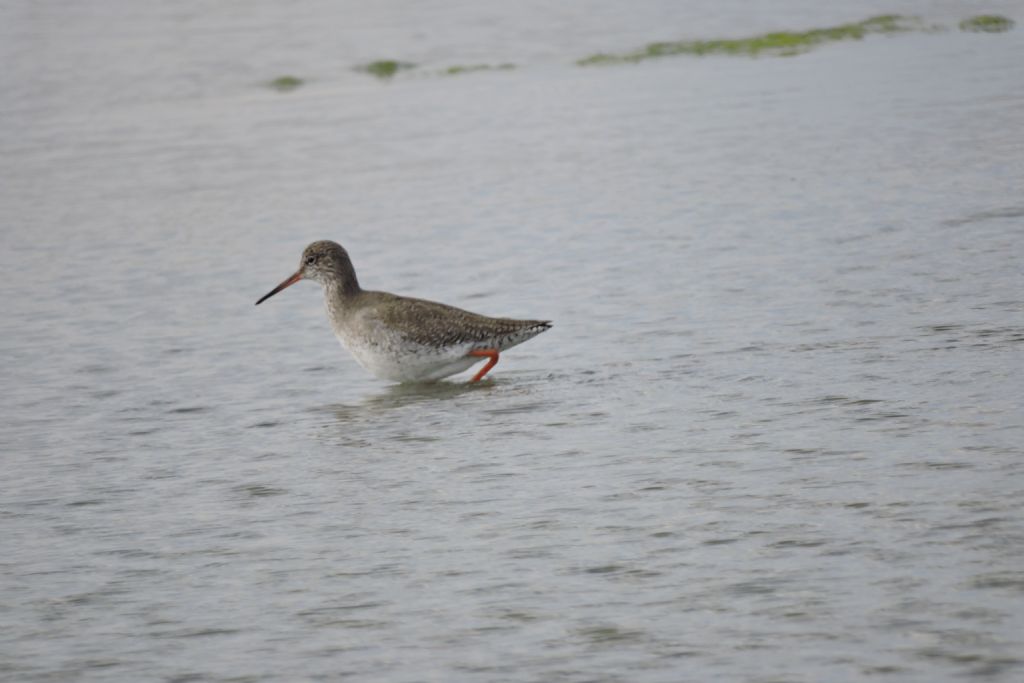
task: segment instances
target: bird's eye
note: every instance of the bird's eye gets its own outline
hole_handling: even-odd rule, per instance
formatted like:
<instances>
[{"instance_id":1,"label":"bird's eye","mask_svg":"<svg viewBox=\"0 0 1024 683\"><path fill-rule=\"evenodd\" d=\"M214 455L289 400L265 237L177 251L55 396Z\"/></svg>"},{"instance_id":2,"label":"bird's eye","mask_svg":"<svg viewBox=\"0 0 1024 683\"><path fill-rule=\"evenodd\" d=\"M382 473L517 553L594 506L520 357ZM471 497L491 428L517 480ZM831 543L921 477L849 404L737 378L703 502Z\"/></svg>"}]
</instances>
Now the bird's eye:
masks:
<instances>
[{"instance_id":1,"label":"bird's eye","mask_svg":"<svg viewBox=\"0 0 1024 683\"><path fill-rule=\"evenodd\" d=\"M310 255L305 258L305 265L312 265L315 261L316 260L314 256Z\"/></svg>"}]
</instances>

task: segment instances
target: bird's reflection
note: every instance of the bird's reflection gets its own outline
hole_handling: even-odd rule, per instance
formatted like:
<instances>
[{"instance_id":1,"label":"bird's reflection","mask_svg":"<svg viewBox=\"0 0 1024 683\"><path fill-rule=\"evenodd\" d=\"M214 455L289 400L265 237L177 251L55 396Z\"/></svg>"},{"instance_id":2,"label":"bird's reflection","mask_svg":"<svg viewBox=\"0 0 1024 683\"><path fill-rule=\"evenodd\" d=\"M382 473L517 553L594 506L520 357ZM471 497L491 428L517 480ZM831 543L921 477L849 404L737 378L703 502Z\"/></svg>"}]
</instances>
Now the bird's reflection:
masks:
<instances>
[{"instance_id":1,"label":"bird's reflection","mask_svg":"<svg viewBox=\"0 0 1024 683\"><path fill-rule=\"evenodd\" d=\"M319 420L323 435L333 439L340 438L350 445L356 445L354 441L365 445L376 438L385 438L395 430L398 423L396 413L411 409L422 419L443 420L443 416L452 414L452 403L458 403L460 399L471 400L474 395L479 396L494 390L501 384L498 380L485 380L479 383L447 382L391 385L376 394L367 397L357 403L324 405L314 411L330 416L325 420ZM419 419L406 420L402 420L406 422L418 423Z\"/></svg>"},{"instance_id":2,"label":"bird's reflection","mask_svg":"<svg viewBox=\"0 0 1024 683\"><path fill-rule=\"evenodd\" d=\"M356 414L362 415L385 412L417 403L452 400L478 392L491 390L497 383L494 379L481 383L467 383L445 382L400 384L388 386L384 391L366 398L360 403L353 405L337 404L331 407L339 419L344 421Z\"/></svg>"}]
</instances>

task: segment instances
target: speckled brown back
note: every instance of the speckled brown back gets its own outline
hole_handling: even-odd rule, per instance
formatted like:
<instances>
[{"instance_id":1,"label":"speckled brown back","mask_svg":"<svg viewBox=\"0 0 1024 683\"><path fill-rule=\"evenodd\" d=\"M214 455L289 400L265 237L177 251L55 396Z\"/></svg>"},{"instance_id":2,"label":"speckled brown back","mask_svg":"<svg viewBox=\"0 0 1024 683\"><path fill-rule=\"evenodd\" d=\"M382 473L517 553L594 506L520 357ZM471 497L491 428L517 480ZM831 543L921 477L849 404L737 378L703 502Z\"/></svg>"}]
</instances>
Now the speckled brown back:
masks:
<instances>
[{"instance_id":1,"label":"speckled brown back","mask_svg":"<svg viewBox=\"0 0 1024 683\"><path fill-rule=\"evenodd\" d=\"M470 343L484 347L503 350L527 340L551 327L550 321L494 318L477 314L444 304L415 298L402 297L382 292L364 292L360 293L352 303L359 308L409 341L427 346L446 347Z\"/></svg>"}]
</instances>

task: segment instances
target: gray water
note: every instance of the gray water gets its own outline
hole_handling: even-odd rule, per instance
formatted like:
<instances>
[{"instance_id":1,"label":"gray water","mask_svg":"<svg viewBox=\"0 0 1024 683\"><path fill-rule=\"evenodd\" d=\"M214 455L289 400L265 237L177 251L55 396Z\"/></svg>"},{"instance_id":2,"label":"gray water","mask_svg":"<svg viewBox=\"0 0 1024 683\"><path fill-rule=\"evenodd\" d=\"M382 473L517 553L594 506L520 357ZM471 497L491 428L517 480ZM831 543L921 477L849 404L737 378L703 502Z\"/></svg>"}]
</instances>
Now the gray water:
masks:
<instances>
[{"instance_id":1,"label":"gray water","mask_svg":"<svg viewBox=\"0 0 1024 683\"><path fill-rule=\"evenodd\" d=\"M829 45L797 58L676 58L615 67L580 69L572 61L596 51L628 51L651 41L827 26L896 10L948 25L979 11L977 2L635 2L5 3L0 10L0 306L0 458L0 678L6 681L499 681L564 682L1021 680L1024 675L1024 32L911 34ZM392 386L368 376L332 339L316 286L303 282L255 309L253 302L296 268L302 247L317 238L347 245L365 286L440 300L491 315L553 319L554 329L509 352L481 385ZM421 67L386 83L353 71L353 65L379 58L407 59ZM518 69L442 78L447 65L506 62ZM286 95L262 84L287 73L308 81ZM1019 1L981 7L1024 20Z\"/></svg>"}]
</instances>

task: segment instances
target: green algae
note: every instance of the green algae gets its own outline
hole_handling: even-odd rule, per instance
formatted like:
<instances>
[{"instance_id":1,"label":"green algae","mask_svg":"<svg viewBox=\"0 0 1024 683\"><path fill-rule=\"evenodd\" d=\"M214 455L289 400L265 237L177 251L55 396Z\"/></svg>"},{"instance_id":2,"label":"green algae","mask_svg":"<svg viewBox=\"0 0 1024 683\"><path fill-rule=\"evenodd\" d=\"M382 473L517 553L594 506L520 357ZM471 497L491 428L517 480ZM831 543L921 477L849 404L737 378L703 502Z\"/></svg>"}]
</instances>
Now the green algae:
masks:
<instances>
[{"instance_id":1,"label":"green algae","mask_svg":"<svg viewBox=\"0 0 1024 683\"><path fill-rule=\"evenodd\" d=\"M267 86L279 92L290 92L300 87L304 84L304 80L295 76L285 75L274 79L268 82Z\"/></svg>"},{"instance_id":2,"label":"green algae","mask_svg":"<svg viewBox=\"0 0 1024 683\"><path fill-rule=\"evenodd\" d=\"M735 39L694 40L651 43L639 50L622 54L600 53L578 60L577 65L584 66L623 63L633 63L659 57L682 55L700 56L715 55L743 56L754 57L765 55L778 56L791 56L801 54L826 43L848 40L859 40L870 34L887 34L928 30L919 18L892 14L873 17L860 22L798 32L782 31Z\"/></svg>"},{"instance_id":3,"label":"green algae","mask_svg":"<svg viewBox=\"0 0 1024 683\"><path fill-rule=\"evenodd\" d=\"M993 33L1009 31L1015 24L1014 20L998 15L978 15L962 20L959 24L960 31L977 32L984 32Z\"/></svg>"},{"instance_id":4,"label":"green algae","mask_svg":"<svg viewBox=\"0 0 1024 683\"><path fill-rule=\"evenodd\" d=\"M383 80L389 79L396 75L399 71L413 69L416 65L413 63L394 60L379 60L356 67L356 70L369 74Z\"/></svg>"},{"instance_id":5,"label":"green algae","mask_svg":"<svg viewBox=\"0 0 1024 683\"><path fill-rule=\"evenodd\" d=\"M941 26L927 24L919 17L894 14L887 14L869 18L859 22L802 31L779 31L742 38L653 42L638 50L624 53L598 53L577 60L576 64L582 66L633 63L655 58L681 55L700 56L718 55L751 57L768 56L786 57L804 54L826 43L853 40L861 40L869 35L943 31L948 29ZM961 31L995 33L1010 31L1015 25L1015 20L999 15L978 15L961 20L958 25ZM388 81L402 71L418 68L415 63L388 59L357 65L354 70ZM487 64L451 65L432 74L450 76L489 71L508 71L520 68L514 63ZM265 83L265 86L282 93L293 91L305 85L305 81L297 76L283 75Z\"/></svg>"},{"instance_id":6,"label":"green algae","mask_svg":"<svg viewBox=\"0 0 1024 683\"><path fill-rule=\"evenodd\" d=\"M445 75L457 75L485 71L506 71L516 69L516 65L511 63L504 63L496 65L486 64L464 65L457 65L449 67L442 72Z\"/></svg>"}]
</instances>

